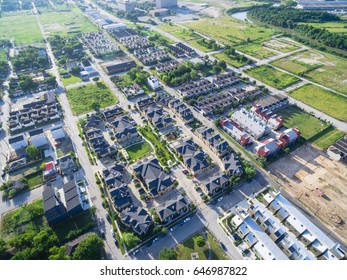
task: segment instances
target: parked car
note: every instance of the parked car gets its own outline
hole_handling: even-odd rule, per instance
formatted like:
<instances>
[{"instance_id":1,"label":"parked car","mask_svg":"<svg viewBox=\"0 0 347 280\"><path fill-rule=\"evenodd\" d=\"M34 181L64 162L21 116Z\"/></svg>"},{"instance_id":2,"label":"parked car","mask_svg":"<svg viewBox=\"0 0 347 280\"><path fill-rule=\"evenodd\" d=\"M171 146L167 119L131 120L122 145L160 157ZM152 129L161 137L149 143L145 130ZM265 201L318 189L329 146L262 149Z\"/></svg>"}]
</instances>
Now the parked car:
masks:
<instances>
[{"instance_id":1,"label":"parked car","mask_svg":"<svg viewBox=\"0 0 347 280\"><path fill-rule=\"evenodd\" d=\"M108 222L112 222L111 221L110 217L108 213L105 214L107 215L105 215Z\"/></svg>"},{"instance_id":2,"label":"parked car","mask_svg":"<svg viewBox=\"0 0 347 280\"><path fill-rule=\"evenodd\" d=\"M100 234L101 238L105 239L105 232L102 230L100 230Z\"/></svg>"},{"instance_id":3,"label":"parked car","mask_svg":"<svg viewBox=\"0 0 347 280\"><path fill-rule=\"evenodd\" d=\"M138 249L134 251L133 254L134 255L138 254L139 253L139 249Z\"/></svg>"},{"instance_id":4,"label":"parked car","mask_svg":"<svg viewBox=\"0 0 347 280\"><path fill-rule=\"evenodd\" d=\"M227 251L227 249L225 245L221 242L220 241L220 245L224 251Z\"/></svg>"}]
</instances>

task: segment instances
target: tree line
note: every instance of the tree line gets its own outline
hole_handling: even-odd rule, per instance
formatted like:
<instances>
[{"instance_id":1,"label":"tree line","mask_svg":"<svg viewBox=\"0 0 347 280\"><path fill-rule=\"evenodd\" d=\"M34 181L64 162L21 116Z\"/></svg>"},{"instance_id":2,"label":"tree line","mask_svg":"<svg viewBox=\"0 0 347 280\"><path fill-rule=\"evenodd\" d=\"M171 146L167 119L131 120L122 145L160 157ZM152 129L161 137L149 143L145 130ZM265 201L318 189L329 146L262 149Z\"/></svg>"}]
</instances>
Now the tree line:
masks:
<instances>
[{"instance_id":1,"label":"tree line","mask_svg":"<svg viewBox=\"0 0 347 280\"><path fill-rule=\"evenodd\" d=\"M347 50L347 36L342 33L332 33L325 29L312 26L308 24L297 24L300 23L325 23L323 22L341 21L340 17L336 15L321 11L308 11L295 9L286 7L284 8L281 7L277 8L274 7L270 8L261 8L249 11L248 16L265 23L285 28L291 29L299 33L317 41L327 46L343 50Z\"/></svg>"}]
</instances>

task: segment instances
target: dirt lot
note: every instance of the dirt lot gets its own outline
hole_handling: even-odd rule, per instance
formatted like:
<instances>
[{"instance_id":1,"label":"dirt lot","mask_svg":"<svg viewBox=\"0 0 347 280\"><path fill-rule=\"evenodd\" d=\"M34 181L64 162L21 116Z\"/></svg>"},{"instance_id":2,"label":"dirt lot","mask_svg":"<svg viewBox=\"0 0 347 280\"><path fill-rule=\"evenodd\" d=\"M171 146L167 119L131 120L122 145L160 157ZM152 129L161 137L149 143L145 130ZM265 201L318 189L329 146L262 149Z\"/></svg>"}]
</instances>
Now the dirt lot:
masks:
<instances>
[{"instance_id":1,"label":"dirt lot","mask_svg":"<svg viewBox=\"0 0 347 280\"><path fill-rule=\"evenodd\" d=\"M314 148L309 144L305 144L288 156L272 164L269 168L272 174L276 175L284 187L293 197L297 199L328 226L333 231L337 234L346 242L347 240L347 228L346 224L347 218L347 167L341 163L333 161L324 153Z\"/></svg>"}]
</instances>

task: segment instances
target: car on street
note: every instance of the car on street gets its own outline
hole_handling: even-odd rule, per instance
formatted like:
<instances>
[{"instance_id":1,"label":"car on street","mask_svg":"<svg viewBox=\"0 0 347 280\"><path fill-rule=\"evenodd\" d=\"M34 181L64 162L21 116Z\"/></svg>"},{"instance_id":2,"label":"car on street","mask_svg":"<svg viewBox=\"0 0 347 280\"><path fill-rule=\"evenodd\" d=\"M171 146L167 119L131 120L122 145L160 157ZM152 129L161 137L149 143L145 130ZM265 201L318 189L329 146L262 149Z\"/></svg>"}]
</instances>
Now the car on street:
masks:
<instances>
[{"instance_id":1,"label":"car on street","mask_svg":"<svg viewBox=\"0 0 347 280\"><path fill-rule=\"evenodd\" d=\"M100 230L100 234L101 238L105 239L105 232L102 230Z\"/></svg>"},{"instance_id":2,"label":"car on street","mask_svg":"<svg viewBox=\"0 0 347 280\"><path fill-rule=\"evenodd\" d=\"M157 237L153 239L152 243L156 243L159 239L159 237Z\"/></svg>"},{"instance_id":3,"label":"car on street","mask_svg":"<svg viewBox=\"0 0 347 280\"><path fill-rule=\"evenodd\" d=\"M107 212L105 216L108 222L112 222L111 221L110 217L108 213Z\"/></svg>"},{"instance_id":4,"label":"car on street","mask_svg":"<svg viewBox=\"0 0 347 280\"><path fill-rule=\"evenodd\" d=\"M189 217L188 217L182 221L185 223L188 222L192 219Z\"/></svg>"},{"instance_id":5,"label":"car on street","mask_svg":"<svg viewBox=\"0 0 347 280\"><path fill-rule=\"evenodd\" d=\"M139 249L138 249L134 251L133 254L134 256L139 253Z\"/></svg>"},{"instance_id":6,"label":"car on street","mask_svg":"<svg viewBox=\"0 0 347 280\"><path fill-rule=\"evenodd\" d=\"M225 245L223 244L225 243L220 242L220 245L224 251L227 251L227 249Z\"/></svg>"},{"instance_id":7,"label":"car on street","mask_svg":"<svg viewBox=\"0 0 347 280\"><path fill-rule=\"evenodd\" d=\"M223 197L219 197L221 198L218 198L218 202L219 202L223 200Z\"/></svg>"},{"instance_id":8,"label":"car on street","mask_svg":"<svg viewBox=\"0 0 347 280\"><path fill-rule=\"evenodd\" d=\"M184 168L183 170L182 168L182 172L185 174L188 174L188 170Z\"/></svg>"}]
</instances>

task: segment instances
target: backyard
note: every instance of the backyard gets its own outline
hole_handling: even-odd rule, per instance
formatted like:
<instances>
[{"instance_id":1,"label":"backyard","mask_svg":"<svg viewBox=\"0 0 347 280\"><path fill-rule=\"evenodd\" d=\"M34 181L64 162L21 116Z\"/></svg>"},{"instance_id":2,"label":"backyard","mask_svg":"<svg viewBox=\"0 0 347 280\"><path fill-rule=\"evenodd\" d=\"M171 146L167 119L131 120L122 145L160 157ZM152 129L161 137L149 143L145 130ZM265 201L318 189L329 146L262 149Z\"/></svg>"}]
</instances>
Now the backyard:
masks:
<instances>
[{"instance_id":1,"label":"backyard","mask_svg":"<svg viewBox=\"0 0 347 280\"><path fill-rule=\"evenodd\" d=\"M126 150L131 160L135 161L136 160L142 157L151 151L151 147L149 143L145 142L141 142L141 143L136 144L126 148Z\"/></svg>"},{"instance_id":2,"label":"backyard","mask_svg":"<svg viewBox=\"0 0 347 280\"><path fill-rule=\"evenodd\" d=\"M331 116L342 121L347 121L347 97L342 96L321 88L315 85L305 85L294 90L289 93L292 97L301 101L306 104Z\"/></svg>"},{"instance_id":3,"label":"backyard","mask_svg":"<svg viewBox=\"0 0 347 280\"><path fill-rule=\"evenodd\" d=\"M284 118L284 126L289 128L293 127L299 129L303 138L307 140L314 136L329 126L328 124L315 118L299 108L295 106L290 106L276 113Z\"/></svg>"},{"instance_id":4,"label":"backyard","mask_svg":"<svg viewBox=\"0 0 347 280\"><path fill-rule=\"evenodd\" d=\"M113 93L105 84L101 82L96 82L98 83L85 85L81 87L74 88L67 90L67 97L69 101L72 111L76 115L78 115L89 112L94 110L104 108L116 104L118 101Z\"/></svg>"},{"instance_id":5,"label":"backyard","mask_svg":"<svg viewBox=\"0 0 347 280\"><path fill-rule=\"evenodd\" d=\"M300 81L299 79L293 76L283 72L279 71L272 67L267 65L263 65L246 70L246 73L259 80L277 89L282 89L290 86Z\"/></svg>"},{"instance_id":6,"label":"backyard","mask_svg":"<svg viewBox=\"0 0 347 280\"><path fill-rule=\"evenodd\" d=\"M61 79L63 83L64 86L66 87L66 86L80 82L82 82L82 78L81 80L80 76L74 75L70 73L70 77L65 77L67 78L62 77ZM67 71L60 71L60 75L63 74L67 73Z\"/></svg>"}]
</instances>

